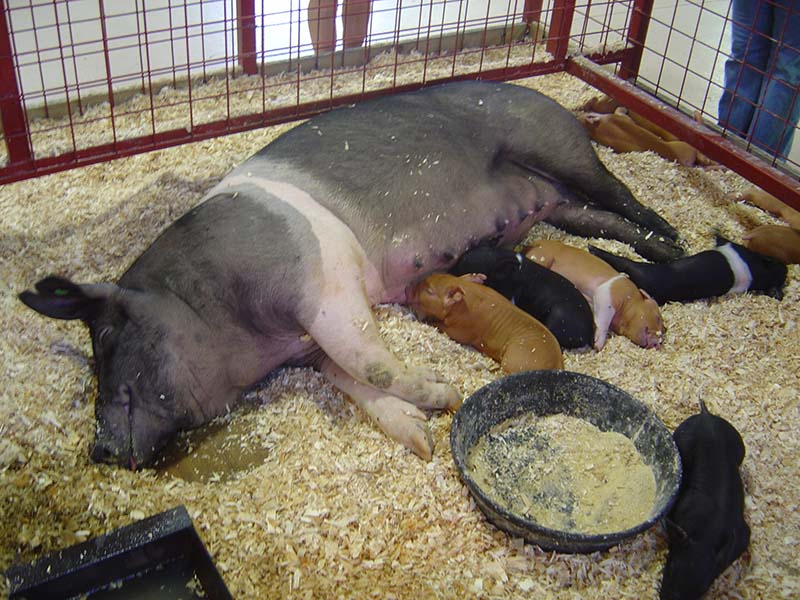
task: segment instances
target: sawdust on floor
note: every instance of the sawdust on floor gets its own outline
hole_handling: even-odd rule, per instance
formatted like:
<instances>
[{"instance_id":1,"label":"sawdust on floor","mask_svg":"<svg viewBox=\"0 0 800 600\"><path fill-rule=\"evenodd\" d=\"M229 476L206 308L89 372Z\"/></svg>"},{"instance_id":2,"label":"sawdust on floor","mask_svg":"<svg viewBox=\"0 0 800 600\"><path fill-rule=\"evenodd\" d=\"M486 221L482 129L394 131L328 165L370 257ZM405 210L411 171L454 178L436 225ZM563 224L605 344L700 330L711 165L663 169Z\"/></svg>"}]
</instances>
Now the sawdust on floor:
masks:
<instances>
[{"instance_id":1,"label":"sawdust on floor","mask_svg":"<svg viewBox=\"0 0 800 600\"><path fill-rule=\"evenodd\" d=\"M485 520L460 481L449 451L450 414L434 414L430 421L437 448L432 462L426 464L387 438L345 398L312 369L280 369L232 417L250 422L239 443L267 448L266 458L233 476L201 483L147 471L134 472L92 463L87 455L93 436L95 383L87 360L92 346L82 324L45 319L22 305L15 295L49 273L62 273L80 282L115 280L160 231L189 208L230 169L291 125L283 125L124 159L0 187L0 283L0 358L3 386L0 392L0 570L183 503L235 598L604 598L655 598L666 553L666 536L658 526L608 551L585 555L546 553L498 531ZM800 486L797 427L800 416L800 280L797 266L791 266L783 301L747 294L663 307L667 335L662 350L644 350L615 335L601 352L565 353L566 368L606 379L648 405L672 428L698 410L699 399L738 428L748 449L742 469L746 492L746 518L752 529L751 549L718 579L708 597L761 599L800 596L798 490ZM711 247L715 230L736 241L754 224L777 222L754 207L728 204L725 194L746 188L746 182L732 172L681 167L650 153L619 155L598 147L600 158L642 200L678 228L690 253ZM392 305L376 309L386 343L405 361L433 369L467 395L502 374L495 363L417 321L406 308ZM597 92L576 78L561 74L521 81L574 109ZM560 239L584 247L589 242L539 223L530 236ZM634 257L630 249L617 242L590 240L598 246Z\"/></svg>"}]
</instances>

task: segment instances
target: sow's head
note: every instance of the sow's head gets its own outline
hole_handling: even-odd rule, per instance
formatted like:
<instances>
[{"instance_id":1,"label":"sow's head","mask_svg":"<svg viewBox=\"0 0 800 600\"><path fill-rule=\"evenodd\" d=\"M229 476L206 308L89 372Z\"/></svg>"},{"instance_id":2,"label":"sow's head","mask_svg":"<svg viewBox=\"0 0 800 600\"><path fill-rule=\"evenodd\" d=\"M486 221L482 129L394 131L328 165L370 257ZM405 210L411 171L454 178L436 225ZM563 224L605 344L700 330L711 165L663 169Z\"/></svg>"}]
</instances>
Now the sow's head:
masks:
<instances>
[{"instance_id":1,"label":"sow's head","mask_svg":"<svg viewBox=\"0 0 800 600\"><path fill-rule=\"evenodd\" d=\"M170 336L167 325L172 308L167 300L160 303L146 293L108 284L77 285L64 278L50 276L35 284L36 292L26 291L19 295L22 302L39 313L58 319L82 319L90 328L98 382L98 396L95 403L96 422L95 443L91 455L95 461L126 465L133 469L152 461L156 454L178 430L200 424L199 406L175 392L188 387L178 385L183 366L176 361L175 336Z\"/></svg>"}]
</instances>

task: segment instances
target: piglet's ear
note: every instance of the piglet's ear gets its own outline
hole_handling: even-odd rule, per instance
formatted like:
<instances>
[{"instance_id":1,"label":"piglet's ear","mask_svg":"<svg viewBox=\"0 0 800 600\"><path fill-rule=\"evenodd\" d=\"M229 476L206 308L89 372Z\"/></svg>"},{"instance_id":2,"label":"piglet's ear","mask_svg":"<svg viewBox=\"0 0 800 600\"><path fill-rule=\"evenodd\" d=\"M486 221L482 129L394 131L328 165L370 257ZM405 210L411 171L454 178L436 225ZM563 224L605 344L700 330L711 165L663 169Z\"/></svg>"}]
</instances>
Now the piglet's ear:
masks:
<instances>
[{"instance_id":1,"label":"piglet's ear","mask_svg":"<svg viewBox=\"0 0 800 600\"><path fill-rule=\"evenodd\" d=\"M506 279L512 277L520 268L520 262L514 254L509 256L505 256L499 259L495 264L493 274L496 279Z\"/></svg>"},{"instance_id":2,"label":"piglet's ear","mask_svg":"<svg viewBox=\"0 0 800 600\"><path fill-rule=\"evenodd\" d=\"M646 291L640 288L639 289L640 293L642 297L645 301L651 301L657 304L650 294Z\"/></svg>"},{"instance_id":3,"label":"piglet's ear","mask_svg":"<svg viewBox=\"0 0 800 600\"><path fill-rule=\"evenodd\" d=\"M113 284L78 285L65 278L54 276L50 276L35 283L36 293L27 290L19 294L20 300L30 308L44 315L52 318L68 320L79 319L89 322L95 319L103 309L108 298L117 287Z\"/></svg>"},{"instance_id":4,"label":"piglet's ear","mask_svg":"<svg viewBox=\"0 0 800 600\"><path fill-rule=\"evenodd\" d=\"M444 301L445 307L449 309L456 304L462 301L464 297L464 293L463 289L459 286L452 286L447 292Z\"/></svg>"},{"instance_id":5,"label":"piglet's ear","mask_svg":"<svg viewBox=\"0 0 800 600\"><path fill-rule=\"evenodd\" d=\"M681 544L687 542L689 538L685 530L669 518L665 518L663 521L664 526L671 542Z\"/></svg>"}]
</instances>

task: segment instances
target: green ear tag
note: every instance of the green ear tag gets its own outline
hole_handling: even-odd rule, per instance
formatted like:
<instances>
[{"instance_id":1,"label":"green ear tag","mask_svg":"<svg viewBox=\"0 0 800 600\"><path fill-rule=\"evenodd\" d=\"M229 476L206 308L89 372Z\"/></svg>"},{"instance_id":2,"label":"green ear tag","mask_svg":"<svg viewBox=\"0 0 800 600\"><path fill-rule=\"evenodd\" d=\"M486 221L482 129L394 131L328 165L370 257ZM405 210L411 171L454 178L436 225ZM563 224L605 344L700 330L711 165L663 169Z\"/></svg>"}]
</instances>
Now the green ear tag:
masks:
<instances>
[{"instance_id":1,"label":"green ear tag","mask_svg":"<svg viewBox=\"0 0 800 600\"><path fill-rule=\"evenodd\" d=\"M61 297L69 295L69 291L65 289L61 288L58 288L54 290L54 295L59 296Z\"/></svg>"}]
</instances>

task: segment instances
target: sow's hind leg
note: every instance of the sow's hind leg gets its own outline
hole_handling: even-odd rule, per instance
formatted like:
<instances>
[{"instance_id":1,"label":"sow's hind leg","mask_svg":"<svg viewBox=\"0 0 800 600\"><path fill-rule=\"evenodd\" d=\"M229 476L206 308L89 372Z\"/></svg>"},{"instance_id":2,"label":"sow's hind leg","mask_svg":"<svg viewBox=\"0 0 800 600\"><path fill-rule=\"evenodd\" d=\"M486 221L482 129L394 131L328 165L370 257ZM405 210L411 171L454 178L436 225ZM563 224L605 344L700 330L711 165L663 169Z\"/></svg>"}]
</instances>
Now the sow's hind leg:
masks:
<instances>
[{"instance_id":1,"label":"sow's hind leg","mask_svg":"<svg viewBox=\"0 0 800 600\"><path fill-rule=\"evenodd\" d=\"M674 259L683 254L683 250L671 240L653 232L643 229L634 223L616 214L585 203L571 200L559 206L547 219L547 223L574 234L586 237L612 238L629 244L639 255L656 262L666 262Z\"/></svg>"},{"instance_id":2,"label":"sow's hind leg","mask_svg":"<svg viewBox=\"0 0 800 600\"><path fill-rule=\"evenodd\" d=\"M522 169L557 182L566 187L577 198L583 198L597 208L639 225L639 232L634 228L627 232L639 239L655 237L647 246L656 246L656 254L662 259L683 255L683 251L674 241L678 236L676 230L655 212L639 203L624 184L608 171L597 156L583 127L571 112L548 98L534 92L526 98L514 103L514 112L505 116L513 121L513 127L508 127L508 142L504 149L502 158ZM557 207L554 219L558 219L568 229L573 213L558 216L560 212L568 213L568 208ZM519 95L532 92L519 87ZM529 110L520 110L527 103Z\"/></svg>"}]
</instances>

